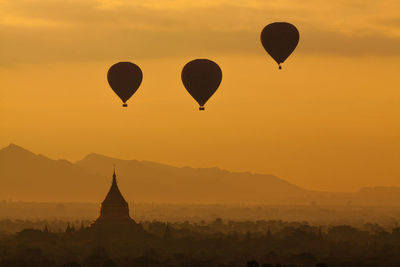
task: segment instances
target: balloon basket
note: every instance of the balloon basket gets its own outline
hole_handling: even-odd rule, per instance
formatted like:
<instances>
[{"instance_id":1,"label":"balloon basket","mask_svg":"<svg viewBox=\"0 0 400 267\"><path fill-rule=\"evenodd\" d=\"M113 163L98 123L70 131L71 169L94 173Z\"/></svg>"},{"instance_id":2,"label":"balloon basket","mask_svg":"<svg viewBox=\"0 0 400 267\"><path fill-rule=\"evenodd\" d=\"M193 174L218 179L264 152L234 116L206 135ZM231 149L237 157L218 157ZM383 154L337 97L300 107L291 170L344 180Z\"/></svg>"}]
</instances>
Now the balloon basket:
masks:
<instances>
[{"instance_id":1,"label":"balloon basket","mask_svg":"<svg viewBox=\"0 0 400 267\"><path fill-rule=\"evenodd\" d=\"M199 109L201 111L205 110L205 107L204 106L200 106Z\"/></svg>"},{"instance_id":2,"label":"balloon basket","mask_svg":"<svg viewBox=\"0 0 400 267\"><path fill-rule=\"evenodd\" d=\"M125 102L122 106L123 107L127 107L128 106Z\"/></svg>"}]
</instances>

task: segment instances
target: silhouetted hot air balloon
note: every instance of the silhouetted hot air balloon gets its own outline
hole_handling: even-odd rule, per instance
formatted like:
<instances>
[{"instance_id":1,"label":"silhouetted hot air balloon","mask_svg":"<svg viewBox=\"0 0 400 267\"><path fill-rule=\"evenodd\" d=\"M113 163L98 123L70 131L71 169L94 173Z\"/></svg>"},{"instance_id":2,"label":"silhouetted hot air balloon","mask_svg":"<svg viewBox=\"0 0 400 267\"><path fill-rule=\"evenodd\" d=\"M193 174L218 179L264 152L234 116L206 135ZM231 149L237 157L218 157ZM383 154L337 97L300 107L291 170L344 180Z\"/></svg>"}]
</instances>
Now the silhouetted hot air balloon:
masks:
<instances>
[{"instance_id":1,"label":"silhouetted hot air balloon","mask_svg":"<svg viewBox=\"0 0 400 267\"><path fill-rule=\"evenodd\" d=\"M270 55L278 64L281 70L281 65L290 55L295 49L299 41L299 33L296 27L290 23L284 22L276 22L266 26L262 31L261 36L261 41L264 48Z\"/></svg>"},{"instance_id":2,"label":"silhouetted hot air balloon","mask_svg":"<svg viewBox=\"0 0 400 267\"><path fill-rule=\"evenodd\" d=\"M214 62L210 60L206 59L195 59L195 60L188 62L184 67L181 75L182 81L185 87L189 93L200 105L199 110L204 110L204 105L208 100L215 92L219 86L221 82L222 78L222 72L219 66Z\"/></svg>"},{"instance_id":3,"label":"silhouetted hot air balloon","mask_svg":"<svg viewBox=\"0 0 400 267\"><path fill-rule=\"evenodd\" d=\"M140 85L143 77L141 69L135 64L130 62L119 62L110 67L108 71L107 76L108 82L113 91L118 95L123 102L123 107L127 107L126 101L136 92Z\"/></svg>"}]
</instances>

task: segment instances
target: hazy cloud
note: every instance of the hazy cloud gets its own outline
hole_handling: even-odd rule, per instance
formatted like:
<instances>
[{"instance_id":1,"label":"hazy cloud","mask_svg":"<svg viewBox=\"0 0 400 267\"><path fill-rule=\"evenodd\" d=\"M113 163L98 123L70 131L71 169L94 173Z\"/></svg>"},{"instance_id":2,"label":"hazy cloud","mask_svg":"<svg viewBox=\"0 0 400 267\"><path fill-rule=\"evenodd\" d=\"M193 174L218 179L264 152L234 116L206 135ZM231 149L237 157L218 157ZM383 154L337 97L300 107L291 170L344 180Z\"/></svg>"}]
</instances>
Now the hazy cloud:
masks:
<instances>
[{"instance_id":1,"label":"hazy cloud","mask_svg":"<svg viewBox=\"0 0 400 267\"><path fill-rule=\"evenodd\" d=\"M28 62L98 60L117 58L140 58L198 55L212 52L234 54L264 53L259 41L259 34L263 26L270 22L281 20L290 21L297 25L301 33L301 41L297 53L314 54L331 54L345 56L375 55L379 56L400 55L400 33L398 25L400 18L393 9L400 7L397 1L388 0L378 1L365 0L337 1L328 4L315 0L305 2L296 0L248 1L222 1L144 0L134 1L112 0L14 0L12 1L0 1L0 59L3 64ZM385 23L385 18L391 19Z\"/></svg>"}]
</instances>

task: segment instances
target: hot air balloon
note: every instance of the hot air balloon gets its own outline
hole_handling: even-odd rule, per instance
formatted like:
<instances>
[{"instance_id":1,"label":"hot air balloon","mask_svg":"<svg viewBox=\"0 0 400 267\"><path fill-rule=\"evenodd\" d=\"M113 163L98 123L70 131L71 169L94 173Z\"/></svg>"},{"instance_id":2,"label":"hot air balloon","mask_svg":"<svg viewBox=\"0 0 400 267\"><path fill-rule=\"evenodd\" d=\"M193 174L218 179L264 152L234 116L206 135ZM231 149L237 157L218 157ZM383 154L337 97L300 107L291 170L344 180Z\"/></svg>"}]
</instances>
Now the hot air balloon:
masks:
<instances>
[{"instance_id":1,"label":"hot air balloon","mask_svg":"<svg viewBox=\"0 0 400 267\"><path fill-rule=\"evenodd\" d=\"M299 32L295 26L289 23L285 22L276 22L266 26L262 31L261 36L261 41L264 48L269 54L278 64L281 70L281 65L291 54L295 49L299 41Z\"/></svg>"},{"instance_id":2,"label":"hot air balloon","mask_svg":"<svg viewBox=\"0 0 400 267\"><path fill-rule=\"evenodd\" d=\"M221 82L222 78L222 72L219 66L214 62L210 60L206 59L195 59L195 60L188 62L184 67L181 75L182 81L186 89L189 93L198 103L200 105L199 110L205 110L204 106L208 100L215 92L219 86Z\"/></svg>"},{"instance_id":3,"label":"hot air balloon","mask_svg":"<svg viewBox=\"0 0 400 267\"><path fill-rule=\"evenodd\" d=\"M141 69L135 64L130 62L120 62L111 66L108 71L107 76L108 82L113 91L119 96L123 103L123 107L127 107L126 101L136 92L140 85L143 77Z\"/></svg>"}]
</instances>

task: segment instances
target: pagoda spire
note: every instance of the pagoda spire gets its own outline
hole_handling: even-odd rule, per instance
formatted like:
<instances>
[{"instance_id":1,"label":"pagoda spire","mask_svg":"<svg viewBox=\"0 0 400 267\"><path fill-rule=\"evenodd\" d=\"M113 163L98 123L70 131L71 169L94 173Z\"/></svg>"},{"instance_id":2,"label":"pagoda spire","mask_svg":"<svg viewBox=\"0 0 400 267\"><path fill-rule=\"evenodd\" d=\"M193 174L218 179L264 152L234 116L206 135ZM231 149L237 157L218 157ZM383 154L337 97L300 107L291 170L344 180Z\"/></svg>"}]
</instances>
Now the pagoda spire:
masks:
<instances>
[{"instance_id":1,"label":"pagoda spire","mask_svg":"<svg viewBox=\"0 0 400 267\"><path fill-rule=\"evenodd\" d=\"M65 231L66 233L70 233L72 230L70 226L70 225L69 221L67 227Z\"/></svg>"},{"instance_id":2,"label":"pagoda spire","mask_svg":"<svg viewBox=\"0 0 400 267\"><path fill-rule=\"evenodd\" d=\"M113 174L113 178L112 183L114 184L115 183L116 185L116 174L115 169L115 165L114 163Z\"/></svg>"}]
</instances>

